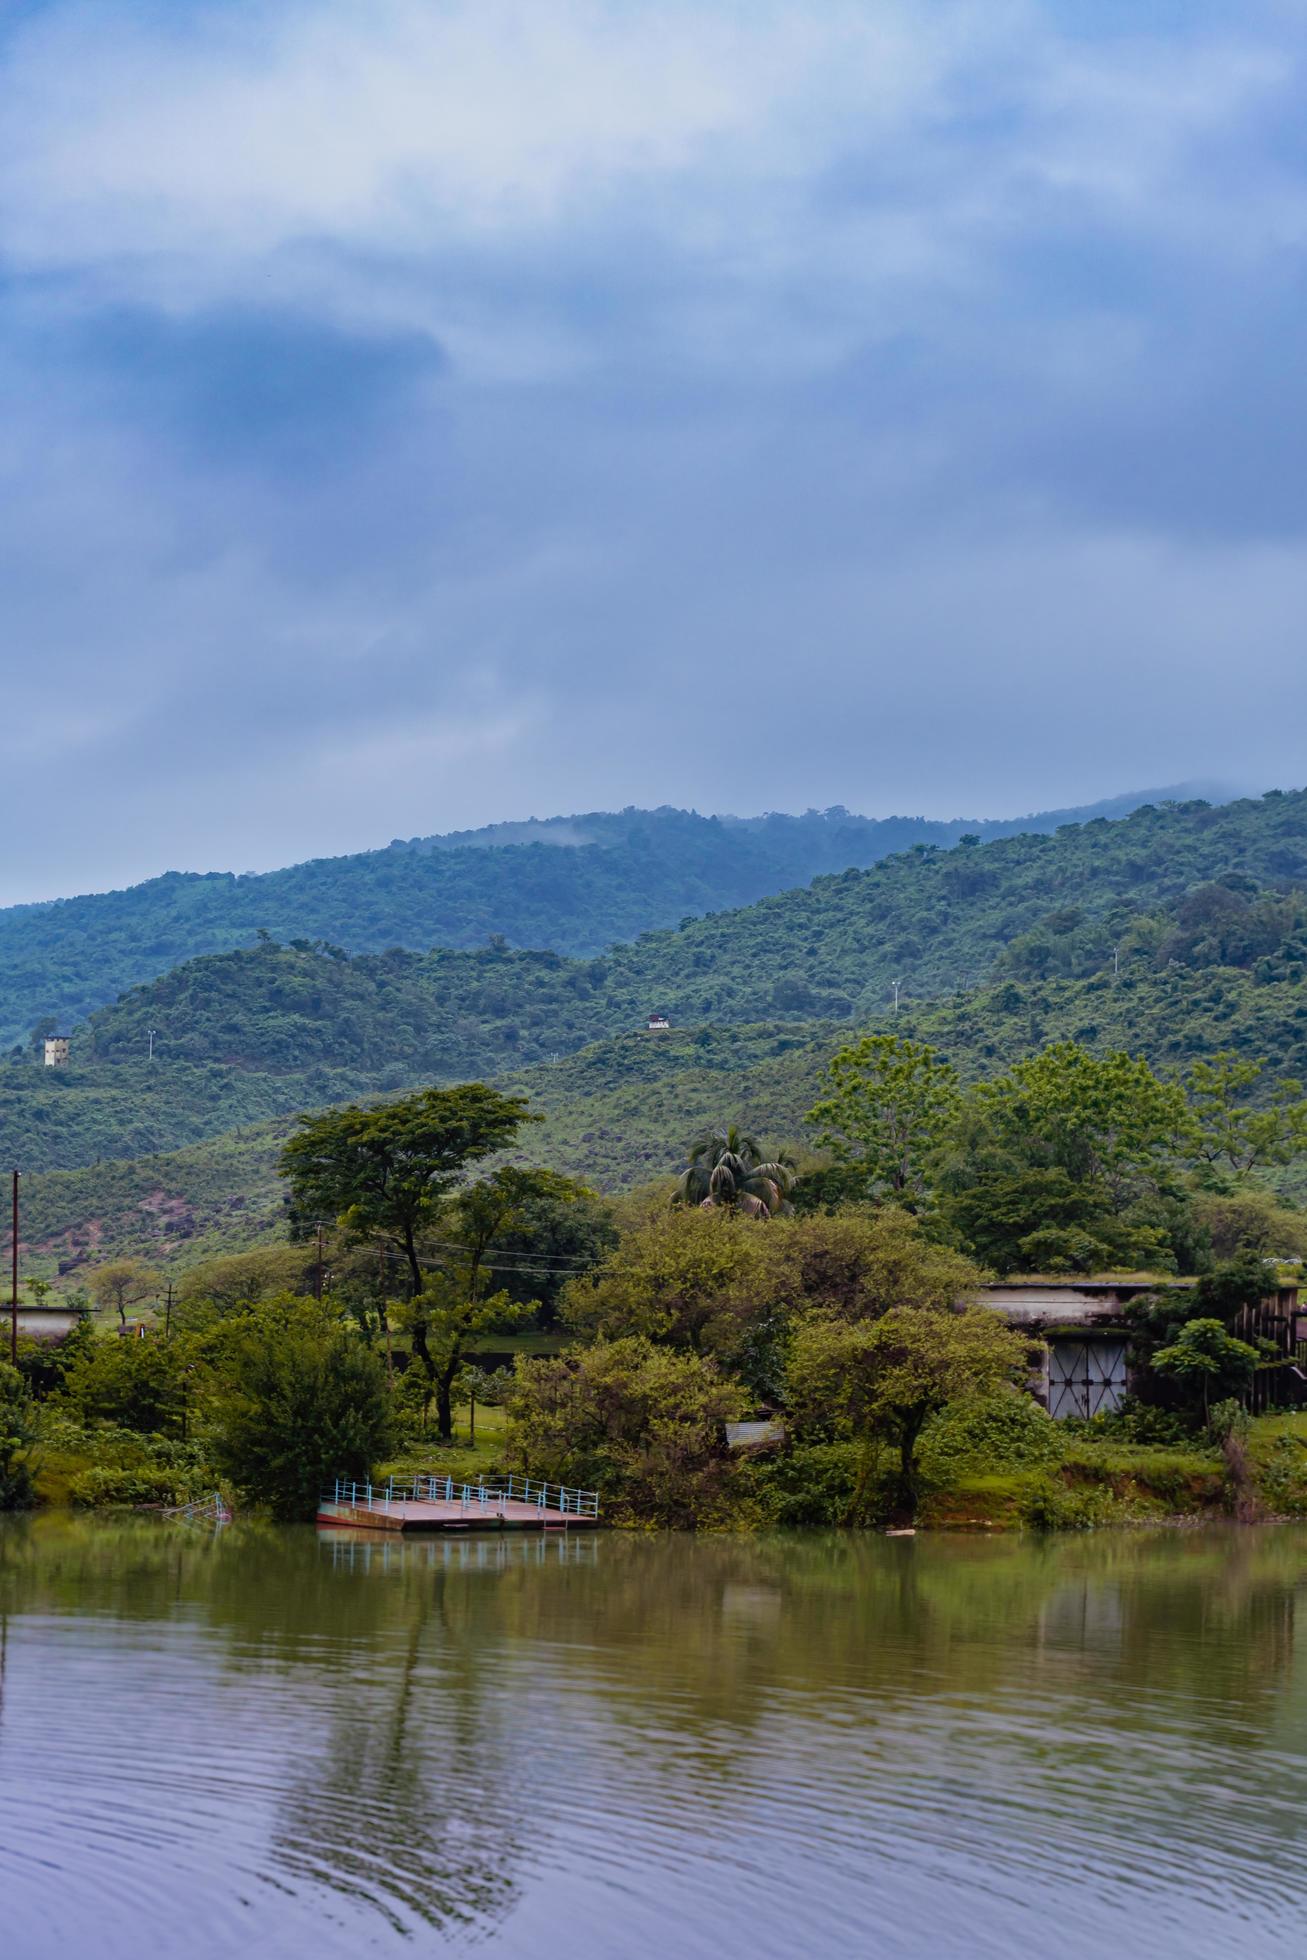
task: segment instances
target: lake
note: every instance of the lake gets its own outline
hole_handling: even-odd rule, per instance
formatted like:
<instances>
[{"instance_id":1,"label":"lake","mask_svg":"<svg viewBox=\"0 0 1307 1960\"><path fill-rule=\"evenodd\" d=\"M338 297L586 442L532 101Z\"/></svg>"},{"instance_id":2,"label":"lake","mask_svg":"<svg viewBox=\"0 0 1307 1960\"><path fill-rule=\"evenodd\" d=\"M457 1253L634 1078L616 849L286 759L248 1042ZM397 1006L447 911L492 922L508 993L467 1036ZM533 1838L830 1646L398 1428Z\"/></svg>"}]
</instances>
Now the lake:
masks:
<instances>
[{"instance_id":1,"label":"lake","mask_svg":"<svg viewBox=\"0 0 1307 1960\"><path fill-rule=\"evenodd\" d=\"M0 1524L0 1889L3 1960L460 1953L604 1960L619 1956L968 1956L1301 1955L1307 1948L1307 1630L1307 1531L1292 1527L1035 1537L805 1535L711 1538L609 1534L400 1543L238 1523L223 1530L50 1515Z\"/></svg>"}]
</instances>

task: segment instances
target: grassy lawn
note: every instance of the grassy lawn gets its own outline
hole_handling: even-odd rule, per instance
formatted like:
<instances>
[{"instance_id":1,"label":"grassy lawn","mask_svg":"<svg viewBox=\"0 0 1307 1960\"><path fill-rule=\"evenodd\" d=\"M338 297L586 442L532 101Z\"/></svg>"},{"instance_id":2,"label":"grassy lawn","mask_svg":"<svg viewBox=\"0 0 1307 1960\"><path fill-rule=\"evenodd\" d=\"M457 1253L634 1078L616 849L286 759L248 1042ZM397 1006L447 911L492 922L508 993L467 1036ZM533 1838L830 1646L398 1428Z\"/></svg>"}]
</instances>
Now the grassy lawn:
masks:
<instances>
[{"instance_id":1,"label":"grassy lawn","mask_svg":"<svg viewBox=\"0 0 1307 1960\"><path fill-rule=\"evenodd\" d=\"M428 1438L408 1440L400 1452L386 1461L378 1473L379 1482L391 1476L409 1477L422 1472L471 1481L490 1472L497 1466L502 1455L506 1428L505 1412L502 1408L478 1404L475 1411L475 1441L469 1434L469 1410L465 1407L455 1411L454 1442L443 1447L435 1436L434 1421Z\"/></svg>"}]
</instances>

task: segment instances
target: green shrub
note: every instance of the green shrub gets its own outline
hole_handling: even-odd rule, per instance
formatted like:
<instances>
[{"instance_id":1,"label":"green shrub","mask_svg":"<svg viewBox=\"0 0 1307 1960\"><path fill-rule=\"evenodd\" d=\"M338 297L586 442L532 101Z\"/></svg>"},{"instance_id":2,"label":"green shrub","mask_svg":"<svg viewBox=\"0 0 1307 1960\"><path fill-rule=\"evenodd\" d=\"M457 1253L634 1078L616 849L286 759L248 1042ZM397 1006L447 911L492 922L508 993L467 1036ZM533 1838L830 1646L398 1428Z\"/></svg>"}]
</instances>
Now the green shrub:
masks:
<instances>
[{"instance_id":1,"label":"green shrub","mask_svg":"<svg viewBox=\"0 0 1307 1960\"><path fill-rule=\"evenodd\" d=\"M1072 1418L1060 1424L1067 1439L1100 1440L1159 1447L1182 1448L1192 1445L1195 1435L1194 1419L1188 1414L1140 1403L1127 1397L1119 1409L1086 1419Z\"/></svg>"},{"instance_id":2,"label":"green shrub","mask_svg":"<svg viewBox=\"0 0 1307 1960\"><path fill-rule=\"evenodd\" d=\"M778 1455L756 1458L741 1467L741 1483L756 1502L761 1522L782 1527L843 1525L849 1523L862 1486L866 1486L864 1451L850 1442L800 1444Z\"/></svg>"},{"instance_id":3,"label":"green shrub","mask_svg":"<svg viewBox=\"0 0 1307 1960\"><path fill-rule=\"evenodd\" d=\"M937 1487L952 1482L961 1472L1056 1464L1062 1459L1065 1443L1061 1427L1027 1394L1012 1392L951 1404L930 1421L923 1432L920 1455L924 1480Z\"/></svg>"},{"instance_id":4,"label":"green shrub","mask_svg":"<svg viewBox=\"0 0 1307 1960\"><path fill-rule=\"evenodd\" d=\"M1032 1480L1018 1500L1017 1513L1022 1524L1038 1530L1089 1530L1101 1521L1105 1509L1103 1492L1091 1489L1072 1490L1053 1476L1042 1476Z\"/></svg>"},{"instance_id":5,"label":"green shrub","mask_svg":"<svg viewBox=\"0 0 1307 1960\"><path fill-rule=\"evenodd\" d=\"M33 1501L34 1487L30 1450L37 1434L30 1392L20 1373L8 1364L0 1364L0 1510L22 1509Z\"/></svg>"},{"instance_id":6,"label":"green shrub","mask_svg":"<svg viewBox=\"0 0 1307 1960\"><path fill-rule=\"evenodd\" d=\"M187 1473L161 1465L99 1465L82 1472L70 1481L69 1491L73 1504L84 1508L153 1505L169 1506L184 1501L190 1494Z\"/></svg>"}]
</instances>

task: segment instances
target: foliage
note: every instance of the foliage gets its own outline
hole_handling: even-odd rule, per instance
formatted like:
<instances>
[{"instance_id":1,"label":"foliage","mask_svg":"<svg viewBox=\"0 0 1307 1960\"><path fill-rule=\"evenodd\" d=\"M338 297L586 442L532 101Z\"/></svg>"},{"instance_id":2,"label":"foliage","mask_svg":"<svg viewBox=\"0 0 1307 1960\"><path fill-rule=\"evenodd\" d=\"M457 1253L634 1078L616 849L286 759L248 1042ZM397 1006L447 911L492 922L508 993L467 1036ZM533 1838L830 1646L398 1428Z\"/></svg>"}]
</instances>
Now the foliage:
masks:
<instances>
[{"instance_id":1,"label":"foliage","mask_svg":"<svg viewBox=\"0 0 1307 1960\"><path fill-rule=\"evenodd\" d=\"M366 1481L391 1443L391 1416L384 1365L326 1306L284 1297L226 1321L209 1352L211 1447L215 1463L249 1498L267 1505L274 1518L312 1518L324 1486L338 1475Z\"/></svg>"},{"instance_id":2,"label":"foliage","mask_svg":"<svg viewBox=\"0 0 1307 1960\"><path fill-rule=\"evenodd\" d=\"M25 1037L55 1001L71 1021L180 962L245 946L261 929L332 958L336 942L354 952L380 954L398 946L480 948L491 930L517 946L540 947L589 958L613 941L800 886L816 876L869 864L920 843L949 844L969 830L996 837L1019 831L1049 831L1078 815L1123 814L1139 799L1117 799L1092 811L1064 811L999 823L936 822L917 818L870 819L839 810L726 821L669 809L586 814L548 826L497 826L480 833L397 842L387 849L315 861L260 875L170 873L122 891L0 911L0 1046Z\"/></svg>"},{"instance_id":3,"label":"foliage","mask_svg":"<svg viewBox=\"0 0 1307 1960\"><path fill-rule=\"evenodd\" d=\"M29 1505L34 1499L34 1484L30 1453L37 1434L30 1392L18 1371L7 1363L0 1363L0 1511L16 1510Z\"/></svg>"},{"instance_id":4,"label":"foliage","mask_svg":"<svg viewBox=\"0 0 1307 1960\"><path fill-rule=\"evenodd\" d=\"M1251 1251L1262 1257L1301 1257L1307 1253L1307 1218L1278 1201L1272 1192L1245 1183L1230 1191L1196 1191L1191 1202L1195 1224L1217 1261L1225 1261L1242 1251Z\"/></svg>"},{"instance_id":5,"label":"foliage","mask_svg":"<svg viewBox=\"0 0 1307 1960\"><path fill-rule=\"evenodd\" d=\"M179 1348L153 1335L138 1339L113 1334L94 1342L69 1368L63 1382L63 1400L85 1422L101 1422L144 1433L182 1433L187 1413L187 1390Z\"/></svg>"},{"instance_id":6,"label":"foliage","mask_svg":"<svg viewBox=\"0 0 1307 1960\"><path fill-rule=\"evenodd\" d=\"M1091 1270L1111 1265L1174 1266L1166 1204L1190 1120L1181 1088L1161 1081L1143 1060L1118 1051L1096 1056L1079 1043L1060 1041L1014 1065L1007 1074L977 1085L968 1095L960 1118L951 1161L941 1180L944 1216L963 1240L1002 1271Z\"/></svg>"},{"instance_id":7,"label":"foliage","mask_svg":"<svg viewBox=\"0 0 1307 1960\"><path fill-rule=\"evenodd\" d=\"M996 1391L1003 1383L1022 1379L1028 1364L1028 1342L986 1308L970 1308L954 1313L928 1308L892 1307L877 1319L847 1322L813 1316L798 1326L792 1344L787 1382L796 1425L817 1434L830 1429L857 1437L885 1436L900 1450L899 1499L906 1509L916 1505L916 1453L921 1431L928 1417L952 1402Z\"/></svg>"},{"instance_id":8,"label":"foliage","mask_svg":"<svg viewBox=\"0 0 1307 1960\"><path fill-rule=\"evenodd\" d=\"M974 1105L998 1146L1032 1166L1062 1169L1076 1184L1100 1191L1110 1211L1120 1214L1138 1193L1141 1183L1154 1178L1178 1151L1188 1128L1184 1095L1175 1085L1161 1082L1144 1060L1116 1050L1100 1057L1076 1042L1057 1042L1016 1064L1007 1075L979 1085L972 1093Z\"/></svg>"},{"instance_id":9,"label":"foliage","mask_svg":"<svg viewBox=\"0 0 1307 1960\"><path fill-rule=\"evenodd\" d=\"M947 1484L962 1470L1044 1467L1061 1462L1066 1441L1062 1428L1028 1394L1009 1388L995 1395L978 1395L949 1405L928 1421L922 1433L920 1449L921 1476L925 1484Z\"/></svg>"},{"instance_id":10,"label":"foliage","mask_svg":"<svg viewBox=\"0 0 1307 1960\"><path fill-rule=\"evenodd\" d=\"M1214 1316L1227 1326L1241 1311L1255 1306L1267 1295L1268 1277L1265 1261L1257 1252L1245 1248L1226 1261L1220 1262L1200 1278L1191 1295L1191 1311L1197 1316Z\"/></svg>"},{"instance_id":11,"label":"foliage","mask_svg":"<svg viewBox=\"0 0 1307 1960\"><path fill-rule=\"evenodd\" d=\"M563 1298L564 1319L580 1334L610 1338L633 1334L715 1356L765 1402L782 1394L785 1350L794 1316L814 1311L850 1320L869 1318L896 1306L949 1307L975 1289L981 1277L974 1265L951 1249L930 1242L916 1219L895 1206L876 1211L777 1219L761 1233L748 1220L701 1209L655 1214L630 1230L617 1250L591 1277L568 1285Z\"/></svg>"},{"instance_id":12,"label":"foliage","mask_svg":"<svg viewBox=\"0 0 1307 1960\"><path fill-rule=\"evenodd\" d=\"M818 1133L818 1142L831 1151L838 1163L857 1168L864 1195L892 1194L897 1200L920 1198L924 1194L930 1160L957 1108L959 1095L957 1071L928 1045L884 1034L872 1035L836 1052L827 1066L827 1094L809 1111L806 1120Z\"/></svg>"},{"instance_id":13,"label":"foliage","mask_svg":"<svg viewBox=\"0 0 1307 1960\"><path fill-rule=\"evenodd\" d=\"M491 1293L497 1239L511 1228L521 1229L529 1211L562 1182L552 1174L505 1167L461 1191L432 1218L440 1230L439 1271L429 1275L401 1312L398 1324L409 1332L412 1348L424 1370L437 1406L438 1433L443 1442L452 1439L452 1397L455 1381L472 1344L483 1333L514 1328L531 1315L535 1302L514 1301L503 1287Z\"/></svg>"},{"instance_id":14,"label":"foliage","mask_svg":"<svg viewBox=\"0 0 1307 1960\"><path fill-rule=\"evenodd\" d=\"M797 1179L793 1163L783 1151L766 1156L756 1139L733 1126L702 1131L690 1146L688 1166L677 1180L676 1203L737 1212L754 1219L768 1219L789 1210L789 1195Z\"/></svg>"},{"instance_id":15,"label":"foliage","mask_svg":"<svg viewBox=\"0 0 1307 1960\"><path fill-rule=\"evenodd\" d=\"M1187 1403L1200 1405L1206 1421L1212 1400L1223 1400L1247 1388L1259 1357L1257 1348L1228 1334L1220 1319L1205 1317L1188 1320L1180 1329L1174 1342L1154 1352L1151 1364L1155 1372L1174 1381Z\"/></svg>"},{"instance_id":16,"label":"foliage","mask_svg":"<svg viewBox=\"0 0 1307 1960\"><path fill-rule=\"evenodd\" d=\"M95 1465L75 1476L70 1482L70 1497L75 1506L86 1508L169 1506L188 1501L199 1492L191 1475L179 1467L153 1463Z\"/></svg>"},{"instance_id":17,"label":"foliage","mask_svg":"<svg viewBox=\"0 0 1307 1960\"><path fill-rule=\"evenodd\" d=\"M423 1282L418 1246L419 1236L435 1222L445 1195L456 1186L467 1165L511 1141L527 1114L524 1101L475 1082L450 1089L430 1089L371 1111L355 1107L302 1118L279 1159L300 1219L334 1218L357 1240L393 1243L408 1265L412 1295L421 1293Z\"/></svg>"},{"instance_id":18,"label":"foliage","mask_svg":"<svg viewBox=\"0 0 1307 1960\"><path fill-rule=\"evenodd\" d=\"M508 1404L508 1454L515 1465L531 1475L601 1491L610 1514L647 1523L691 1527L722 1519L734 1468L723 1447L722 1426L742 1413L741 1390L720 1374L710 1359L661 1347L638 1335L543 1360L518 1359L515 1388Z\"/></svg>"},{"instance_id":19,"label":"foliage","mask_svg":"<svg viewBox=\"0 0 1307 1960\"><path fill-rule=\"evenodd\" d=\"M1225 1048L1208 1060L1198 1059L1185 1080L1196 1124L1196 1153L1202 1163L1243 1178L1255 1169L1288 1164L1307 1150L1307 1105L1299 1079L1286 1077L1274 1085L1267 1100L1259 1107L1240 1099L1262 1079L1266 1065L1264 1058L1245 1058Z\"/></svg>"},{"instance_id":20,"label":"foliage","mask_svg":"<svg viewBox=\"0 0 1307 1960\"><path fill-rule=\"evenodd\" d=\"M565 1324L577 1332L600 1340L637 1335L693 1350L732 1351L745 1324L777 1298L772 1233L758 1233L749 1222L721 1209L660 1212L635 1227L594 1274L567 1283L560 1308Z\"/></svg>"},{"instance_id":21,"label":"foliage","mask_svg":"<svg viewBox=\"0 0 1307 1960\"><path fill-rule=\"evenodd\" d=\"M762 1523L776 1527L832 1527L877 1522L878 1479L870 1503L866 1499L867 1483L867 1446L849 1441L799 1443L792 1447L742 1464L737 1474Z\"/></svg>"},{"instance_id":22,"label":"foliage","mask_svg":"<svg viewBox=\"0 0 1307 1960\"><path fill-rule=\"evenodd\" d=\"M189 1314L206 1308L222 1314L282 1293L307 1293L313 1289L315 1277L314 1255L307 1245L267 1245L204 1260L187 1270L177 1290L178 1324L185 1325Z\"/></svg>"},{"instance_id":23,"label":"foliage","mask_svg":"<svg viewBox=\"0 0 1307 1960\"><path fill-rule=\"evenodd\" d=\"M162 1276L157 1269L136 1258L125 1258L107 1263L92 1270L89 1281L91 1293L101 1310L116 1312L121 1326L125 1327L128 1310L158 1297L162 1284Z\"/></svg>"}]
</instances>

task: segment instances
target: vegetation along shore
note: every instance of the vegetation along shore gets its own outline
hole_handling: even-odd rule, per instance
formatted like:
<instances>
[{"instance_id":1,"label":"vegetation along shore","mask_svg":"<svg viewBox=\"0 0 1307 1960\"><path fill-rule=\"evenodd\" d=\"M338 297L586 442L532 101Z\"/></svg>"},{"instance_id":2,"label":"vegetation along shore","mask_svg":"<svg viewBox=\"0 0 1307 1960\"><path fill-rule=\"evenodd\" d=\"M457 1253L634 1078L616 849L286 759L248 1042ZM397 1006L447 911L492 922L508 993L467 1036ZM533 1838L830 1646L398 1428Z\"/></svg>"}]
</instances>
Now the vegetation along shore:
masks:
<instances>
[{"instance_id":1,"label":"vegetation along shore","mask_svg":"<svg viewBox=\"0 0 1307 1960\"><path fill-rule=\"evenodd\" d=\"M915 880L921 941L939 930L942 889L955 935L991 912L995 884L1067 855L1097 905L1009 917L974 985L869 1006L852 988L834 1019L799 1018L833 996L812 903L850 923L843 886L772 902L807 919L808 978L765 979L767 1021L747 1020L749 965L727 968L717 1022L618 1031L527 1069L405 1087L368 1072L387 1053L398 1074L415 1071L442 1003L451 1067L532 1022L532 997L574 1002L577 1036L612 980L550 954L346 955L271 943L197 962L93 1017L64 1069L13 1056L8 1072L58 1113L68 1167L25 1178L16 1364L0 1372L0 1503L171 1506L221 1489L232 1503L307 1518L334 1477L519 1475L598 1492L606 1523L720 1529L813 1525L1085 1528L1106 1523L1307 1514L1307 1448L1296 1287L1307 1222L1296 1201L1307 1147L1307 1101L1296 1074L1307 945L1295 822L1271 798L1219 812L1198 804L1042 836L913 853L861 875L860 901ZM211 1135L162 1157L85 1160L144 1072L175 1129L319 1079L326 1106ZM645 956L664 980L674 945L692 973L709 927L739 948L765 946L777 928L752 910L613 955L612 968ZM1203 875L1138 907L1158 826ZM212 1226L180 1230L174 1180L186 1159L221 1186ZM167 1001L189 1002L190 1052L120 1061L139 1021L180 1040ZM482 1019L455 986L421 990L443 959L473 962ZM1263 870L1209 875L1212 827ZM140 1231L107 1230L115 1185ZM1136 896L1115 893L1100 855Z\"/></svg>"}]
</instances>

